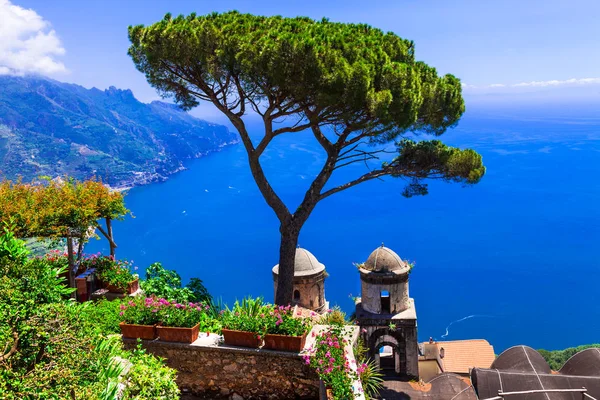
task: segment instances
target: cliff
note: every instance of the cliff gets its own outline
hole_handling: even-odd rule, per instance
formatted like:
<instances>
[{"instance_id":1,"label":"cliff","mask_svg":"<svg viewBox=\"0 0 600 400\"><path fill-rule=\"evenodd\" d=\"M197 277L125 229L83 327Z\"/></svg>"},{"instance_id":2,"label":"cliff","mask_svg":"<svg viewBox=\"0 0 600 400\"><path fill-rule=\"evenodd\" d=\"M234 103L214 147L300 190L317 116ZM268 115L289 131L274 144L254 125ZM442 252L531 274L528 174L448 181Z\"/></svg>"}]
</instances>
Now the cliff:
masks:
<instances>
[{"instance_id":1,"label":"cliff","mask_svg":"<svg viewBox=\"0 0 600 400\"><path fill-rule=\"evenodd\" d=\"M237 136L224 127L194 118L174 105L156 101L148 104L138 101L130 90L122 90L112 87L103 91L95 88L89 89L40 77L22 77L0 76L0 178L15 179L20 176L27 180L43 175L55 176L67 175L82 179L96 176L112 186L118 187L138 185L163 180L169 175L182 169L184 160L200 157L237 141Z\"/></svg>"}]
</instances>

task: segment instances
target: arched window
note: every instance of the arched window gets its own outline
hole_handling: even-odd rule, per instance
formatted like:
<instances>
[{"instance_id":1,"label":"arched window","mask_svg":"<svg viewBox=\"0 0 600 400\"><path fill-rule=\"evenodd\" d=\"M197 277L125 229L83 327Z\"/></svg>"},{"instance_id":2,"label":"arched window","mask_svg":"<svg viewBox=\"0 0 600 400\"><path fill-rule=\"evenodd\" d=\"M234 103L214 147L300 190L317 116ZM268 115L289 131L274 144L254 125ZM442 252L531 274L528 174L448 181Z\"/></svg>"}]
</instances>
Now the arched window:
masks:
<instances>
[{"instance_id":1,"label":"arched window","mask_svg":"<svg viewBox=\"0 0 600 400\"><path fill-rule=\"evenodd\" d=\"M382 290L380 295L381 299L381 313L384 314L389 314L391 313L390 306L390 299L389 292L386 290Z\"/></svg>"},{"instance_id":2,"label":"arched window","mask_svg":"<svg viewBox=\"0 0 600 400\"><path fill-rule=\"evenodd\" d=\"M318 295L318 306L321 306L323 304L322 300L321 289L320 285L317 284L316 286Z\"/></svg>"},{"instance_id":3,"label":"arched window","mask_svg":"<svg viewBox=\"0 0 600 400\"><path fill-rule=\"evenodd\" d=\"M300 300L300 294L299 290L295 290L293 296L293 298L295 302L299 302Z\"/></svg>"}]
</instances>

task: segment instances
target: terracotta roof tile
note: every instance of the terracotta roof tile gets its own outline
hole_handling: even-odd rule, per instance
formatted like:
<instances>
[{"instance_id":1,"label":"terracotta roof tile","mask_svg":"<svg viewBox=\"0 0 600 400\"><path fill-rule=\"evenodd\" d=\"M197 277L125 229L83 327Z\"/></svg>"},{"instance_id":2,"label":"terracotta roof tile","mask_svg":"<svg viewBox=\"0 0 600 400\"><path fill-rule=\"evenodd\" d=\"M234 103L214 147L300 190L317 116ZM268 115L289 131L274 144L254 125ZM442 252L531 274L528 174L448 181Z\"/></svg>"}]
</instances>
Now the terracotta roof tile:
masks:
<instances>
[{"instance_id":1,"label":"terracotta roof tile","mask_svg":"<svg viewBox=\"0 0 600 400\"><path fill-rule=\"evenodd\" d=\"M464 374L469 373L470 369L475 367L480 368L490 368L495 358L494 350L487 340L481 339L476 339L472 340L463 340L436 342L439 349L444 348L444 358L442 359L444 367L444 372L448 372Z\"/></svg>"}]
</instances>

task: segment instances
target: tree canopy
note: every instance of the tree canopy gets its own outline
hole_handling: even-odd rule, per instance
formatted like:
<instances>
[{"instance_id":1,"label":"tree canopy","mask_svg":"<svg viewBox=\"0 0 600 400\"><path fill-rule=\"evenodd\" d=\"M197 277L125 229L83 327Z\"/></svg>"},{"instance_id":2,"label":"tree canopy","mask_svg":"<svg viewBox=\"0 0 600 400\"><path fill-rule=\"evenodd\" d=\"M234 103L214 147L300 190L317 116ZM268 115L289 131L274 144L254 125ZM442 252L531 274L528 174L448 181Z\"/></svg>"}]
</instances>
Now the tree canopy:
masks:
<instances>
[{"instance_id":1,"label":"tree canopy","mask_svg":"<svg viewBox=\"0 0 600 400\"><path fill-rule=\"evenodd\" d=\"M171 18L169 14L161 21L149 27L138 26L130 28L131 47L129 53L140 70L145 73L151 83L165 94L174 95L179 103L188 109L198 104L198 99L214 101L213 93L228 110L243 114L248 103L256 109L264 100L275 109L269 113L272 119L300 112L319 118L322 123L344 124L353 129L378 127L377 132L385 130L384 139L390 140L405 131L423 130L438 134L456 123L464 111L460 81L452 75L438 76L435 69L415 60L413 43L364 24L333 23L325 19L317 22L307 18L264 17L230 12L231 13Z\"/></svg>"},{"instance_id":2,"label":"tree canopy","mask_svg":"<svg viewBox=\"0 0 600 400\"><path fill-rule=\"evenodd\" d=\"M97 227L99 219L121 219L130 212L124 206L123 194L112 191L99 181L93 180L82 181L61 179L29 183L15 182L7 180L0 182L0 222L10 223L12 231L19 237L79 237L86 232L92 226Z\"/></svg>"},{"instance_id":3,"label":"tree canopy","mask_svg":"<svg viewBox=\"0 0 600 400\"><path fill-rule=\"evenodd\" d=\"M130 54L136 66L163 96L172 98L185 109L191 109L203 101L209 101L227 116L239 133L248 155L250 169L261 193L280 221L282 238L280 257L279 291L285 292L275 300L280 304L291 302L291 279L293 275L293 259L299 231L319 201L331 195L366 181L388 175L407 179L406 196L427 194L425 179L439 179L470 184L477 183L485 173L481 156L472 150L449 147L437 140L416 141L418 134L440 135L457 124L465 109L460 81L452 75L439 76L434 68L415 59L413 42L364 24L333 23L326 19L268 17L229 12L220 14L179 16L174 18L168 13L163 20L149 26L138 25L129 28ZM327 155L326 161L308 189L300 206L292 213L269 184L259 158L276 136L309 130ZM397 152L396 157L354 179L335 187L325 188L334 170L350 165L378 159L388 151L381 145L394 142ZM264 135L258 140L251 139L243 117L251 111L260 115L264 123Z\"/></svg>"}]
</instances>

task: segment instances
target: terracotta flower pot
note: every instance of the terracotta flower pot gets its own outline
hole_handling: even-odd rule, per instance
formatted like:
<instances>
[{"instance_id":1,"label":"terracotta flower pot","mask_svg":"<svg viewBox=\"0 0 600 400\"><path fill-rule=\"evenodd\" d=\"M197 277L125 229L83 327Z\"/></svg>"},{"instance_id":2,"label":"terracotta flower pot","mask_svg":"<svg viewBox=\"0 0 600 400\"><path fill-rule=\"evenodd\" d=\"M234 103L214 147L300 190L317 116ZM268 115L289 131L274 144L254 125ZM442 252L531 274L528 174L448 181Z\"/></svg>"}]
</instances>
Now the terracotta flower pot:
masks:
<instances>
[{"instance_id":1,"label":"terracotta flower pot","mask_svg":"<svg viewBox=\"0 0 600 400\"><path fill-rule=\"evenodd\" d=\"M121 322L119 325L121 330L122 336L126 338L143 339L148 340L152 340L156 339L157 335L156 325L144 325L128 324Z\"/></svg>"},{"instance_id":2,"label":"terracotta flower pot","mask_svg":"<svg viewBox=\"0 0 600 400\"><path fill-rule=\"evenodd\" d=\"M117 293L121 293L132 294L138 290L139 288L139 278L138 278L128 283L128 288L124 289L105 283L103 284L105 284L104 288L106 288L110 292Z\"/></svg>"},{"instance_id":3,"label":"terracotta flower pot","mask_svg":"<svg viewBox=\"0 0 600 400\"><path fill-rule=\"evenodd\" d=\"M252 332L240 331L234 330L222 329L222 333L224 337L224 342L228 345L244 347L257 348L262 344L262 340L258 338L256 334Z\"/></svg>"},{"instance_id":4,"label":"terracotta flower pot","mask_svg":"<svg viewBox=\"0 0 600 400\"><path fill-rule=\"evenodd\" d=\"M199 333L199 324L196 324L194 327L190 328L157 326L157 333L160 340L170 342L175 342L192 343L198 339Z\"/></svg>"},{"instance_id":5,"label":"terracotta flower pot","mask_svg":"<svg viewBox=\"0 0 600 400\"><path fill-rule=\"evenodd\" d=\"M266 334L264 338L264 344L263 348L268 349L293 352L299 353L304 347L306 340L306 333L301 336L290 336L275 334Z\"/></svg>"}]
</instances>

